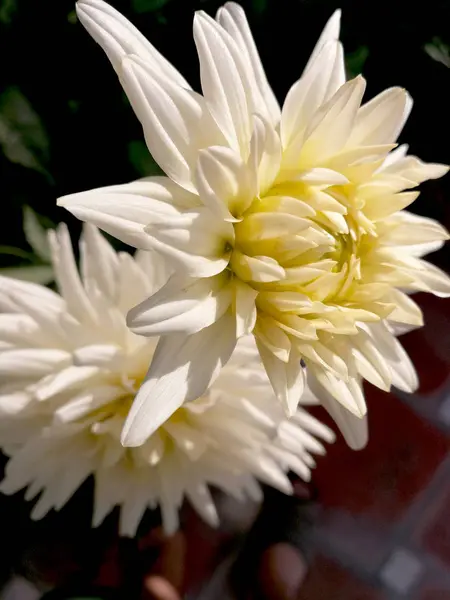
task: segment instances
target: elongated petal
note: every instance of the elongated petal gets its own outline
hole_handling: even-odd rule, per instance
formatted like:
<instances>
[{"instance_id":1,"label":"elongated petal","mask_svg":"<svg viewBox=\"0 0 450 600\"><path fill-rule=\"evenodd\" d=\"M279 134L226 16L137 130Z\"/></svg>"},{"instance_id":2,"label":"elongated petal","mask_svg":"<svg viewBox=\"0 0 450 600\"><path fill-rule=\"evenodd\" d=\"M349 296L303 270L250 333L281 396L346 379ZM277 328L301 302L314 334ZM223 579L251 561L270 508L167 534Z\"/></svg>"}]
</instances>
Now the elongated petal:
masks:
<instances>
[{"instance_id":1,"label":"elongated petal","mask_svg":"<svg viewBox=\"0 0 450 600\"><path fill-rule=\"evenodd\" d=\"M185 283L174 278L158 292L130 311L127 318L127 324L135 333L146 336L182 333L189 335L195 333L219 320L232 303L232 288L227 277L217 276L213 278L207 278Z\"/></svg>"},{"instance_id":2,"label":"elongated petal","mask_svg":"<svg viewBox=\"0 0 450 600\"><path fill-rule=\"evenodd\" d=\"M368 425L366 416L359 417L350 412L335 400L324 387L320 385L316 378L308 373L307 383L311 390L336 423L350 448L357 450L364 448L368 441Z\"/></svg>"},{"instance_id":3,"label":"elongated petal","mask_svg":"<svg viewBox=\"0 0 450 600\"><path fill-rule=\"evenodd\" d=\"M173 261L189 275L200 277L208 277L219 273L225 269L228 263L234 236L232 224L218 219L207 207L202 208L189 211L174 211L170 214L153 215L149 224L145 227L145 231L151 239L153 248L164 254Z\"/></svg>"},{"instance_id":4,"label":"elongated petal","mask_svg":"<svg viewBox=\"0 0 450 600\"><path fill-rule=\"evenodd\" d=\"M91 223L124 242L134 247L144 249L153 249L152 241L149 235L144 231L144 227L151 221L152 215L160 213L170 214L176 212L178 207L186 207L195 206L196 197L178 186L165 177L157 177L128 184L106 187L60 197L57 204L63 207L83 221Z\"/></svg>"},{"instance_id":5,"label":"elongated petal","mask_svg":"<svg viewBox=\"0 0 450 600\"><path fill-rule=\"evenodd\" d=\"M197 159L198 149L223 143L223 138L210 115L204 100L200 95L186 89L160 75L137 56L132 55L125 58L122 65L121 81L136 114L141 122L148 147L153 157L167 175L174 181L187 190L195 192L193 177Z\"/></svg>"},{"instance_id":6,"label":"elongated petal","mask_svg":"<svg viewBox=\"0 0 450 600\"><path fill-rule=\"evenodd\" d=\"M163 337L159 343L147 376L138 393L125 423L122 435L122 443L126 446L139 446L184 402L191 401L201 396L217 376L223 366L227 363L236 344L235 320L231 314L225 314L221 319L209 327L191 336L180 334Z\"/></svg>"},{"instance_id":7,"label":"elongated petal","mask_svg":"<svg viewBox=\"0 0 450 600\"><path fill-rule=\"evenodd\" d=\"M369 102L363 105L359 110L356 117L354 127L348 142L349 147L355 146L385 144L395 142L400 132L403 122L403 117L407 102L408 94L401 88L389 88L378 95Z\"/></svg>"},{"instance_id":8,"label":"elongated petal","mask_svg":"<svg viewBox=\"0 0 450 600\"><path fill-rule=\"evenodd\" d=\"M97 43L103 48L117 73L120 73L122 59L129 54L136 54L145 60L169 79L184 87L189 88L190 86L182 76L129 21L109 4L100 0L77 0L76 9L78 18Z\"/></svg>"},{"instance_id":9,"label":"elongated petal","mask_svg":"<svg viewBox=\"0 0 450 600\"><path fill-rule=\"evenodd\" d=\"M231 147L241 154L243 160L247 159L252 131L252 121L251 116L253 109L250 91L247 85L245 64L242 59L239 48L229 34L207 15L201 11L196 13L194 20L194 37L200 61L200 72L203 93L211 113L221 129Z\"/></svg>"},{"instance_id":10,"label":"elongated petal","mask_svg":"<svg viewBox=\"0 0 450 600\"><path fill-rule=\"evenodd\" d=\"M262 343L256 338L258 349L265 368L277 398L283 407L287 416L292 416L297 408L299 402L304 389L305 381L305 374L304 369L301 364L301 356L292 348L287 363L280 360Z\"/></svg>"},{"instance_id":11,"label":"elongated petal","mask_svg":"<svg viewBox=\"0 0 450 600\"><path fill-rule=\"evenodd\" d=\"M227 2L223 7L219 8L216 18L233 39L241 52L245 57L249 63L250 75L248 83L252 88L253 100L256 111L264 115L270 119L272 125L276 126L280 119L280 108L275 96L269 84L247 21L245 13L241 6L233 2Z\"/></svg>"}]
</instances>

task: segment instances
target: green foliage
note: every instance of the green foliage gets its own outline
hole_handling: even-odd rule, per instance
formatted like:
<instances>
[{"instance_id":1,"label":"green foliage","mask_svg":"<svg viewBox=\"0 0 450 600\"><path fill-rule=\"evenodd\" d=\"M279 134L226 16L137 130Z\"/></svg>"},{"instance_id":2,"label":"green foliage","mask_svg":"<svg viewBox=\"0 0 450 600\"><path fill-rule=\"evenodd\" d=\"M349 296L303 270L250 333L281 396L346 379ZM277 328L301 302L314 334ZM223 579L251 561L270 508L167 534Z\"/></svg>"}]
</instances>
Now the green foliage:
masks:
<instances>
[{"instance_id":1,"label":"green foliage","mask_svg":"<svg viewBox=\"0 0 450 600\"><path fill-rule=\"evenodd\" d=\"M347 76L349 79L355 77L363 72L364 65L369 55L369 51L368 47L363 45L357 48L358 49L351 53L346 53L345 57L345 61Z\"/></svg>"},{"instance_id":2,"label":"green foliage","mask_svg":"<svg viewBox=\"0 0 450 600\"><path fill-rule=\"evenodd\" d=\"M128 145L128 158L130 162L139 176L143 177L162 174L161 170L150 154L145 143L140 140L133 140Z\"/></svg>"},{"instance_id":3,"label":"green foliage","mask_svg":"<svg viewBox=\"0 0 450 600\"><path fill-rule=\"evenodd\" d=\"M10 25L16 12L17 12L17 7L16 0L0 0L0 22L4 25Z\"/></svg>"},{"instance_id":4,"label":"green foliage","mask_svg":"<svg viewBox=\"0 0 450 600\"><path fill-rule=\"evenodd\" d=\"M49 158L49 140L43 124L27 99L18 88L10 87L0 97L0 144L4 154L11 162L19 164L26 168L33 169L46 175L47 179L52 180L46 168Z\"/></svg>"},{"instance_id":5,"label":"green foliage","mask_svg":"<svg viewBox=\"0 0 450 600\"><path fill-rule=\"evenodd\" d=\"M171 0L132 0L132 6L135 12L138 13L154 12L159 10L163 8Z\"/></svg>"},{"instance_id":6,"label":"green foliage","mask_svg":"<svg viewBox=\"0 0 450 600\"><path fill-rule=\"evenodd\" d=\"M444 65L448 68L450 68L450 47L444 43L442 41L439 37L434 37L432 41L424 46L425 51L431 58L440 63Z\"/></svg>"},{"instance_id":7,"label":"green foliage","mask_svg":"<svg viewBox=\"0 0 450 600\"><path fill-rule=\"evenodd\" d=\"M54 224L47 218L37 214L28 206L23 206L23 228L26 239L33 252L29 252L13 246L0 246L0 254L12 256L20 259L19 264L13 266L0 269L0 274L3 275L46 285L54 280L53 268L51 262L51 256L47 233L48 228L54 228Z\"/></svg>"}]
</instances>

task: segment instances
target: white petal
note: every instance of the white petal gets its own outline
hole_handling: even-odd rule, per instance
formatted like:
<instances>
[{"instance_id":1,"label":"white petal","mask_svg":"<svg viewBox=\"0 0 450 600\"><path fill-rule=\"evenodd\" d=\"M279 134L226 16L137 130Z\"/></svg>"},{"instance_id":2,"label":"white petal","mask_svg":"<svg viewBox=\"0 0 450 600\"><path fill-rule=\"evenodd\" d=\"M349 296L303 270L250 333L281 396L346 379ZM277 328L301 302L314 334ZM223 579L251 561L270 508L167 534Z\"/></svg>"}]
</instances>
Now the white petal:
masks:
<instances>
[{"instance_id":1,"label":"white petal","mask_svg":"<svg viewBox=\"0 0 450 600\"><path fill-rule=\"evenodd\" d=\"M135 334L147 336L181 333L188 335L195 333L219 320L232 303L232 289L228 277L220 276L202 279L185 283L174 276L163 288L129 312L127 318L127 324Z\"/></svg>"},{"instance_id":2,"label":"white petal","mask_svg":"<svg viewBox=\"0 0 450 600\"><path fill-rule=\"evenodd\" d=\"M319 54L326 43L330 41L335 41L339 39L340 31L341 10L337 8L327 22L316 44L305 68L305 72L311 68L315 63Z\"/></svg>"},{"instance_id":3,"label":"white petal","mask_svg":"<svg viewBox=\"0 0 450 600\"><path fill-rule=\"evenodd\" d=\"M135 399L124 426L122 434L122 443L126 446L140 446L183 402L193 400L201 396L217 376L222 368L228 361L236 344L235 321L231 314L226 313L221 319L209 327L191 336L180 334L163 337L159 342L149 371Z\"/></svg>"},{"instance_id":4,"label":"white petal","mask_svg":"<svg viewBox=\"0 0 450 600\"><path fill-rule=\"evenodd\" d=\"M122 58L128 54L136 54L151 64L156 69L170 79L182 86L189 88L189 85L181 75L150 43L128 20L110 5L100 0L78 0L76 7L78 18L97 43L101 45L115 69L119 74Z\"/></svg>"},{"instance_id":5,"label":"white petal","mask_svg":"<svg viewBox=\"0 0 450 600\"><path fill-rule=\"evenodd\" d=\"M245 164L237 153L225 146L215 146L202 150L199 154L196 173L196 184L201 200L216 214L218 218L232 221L239 220L253 201L257 191L252 185L249 172Z\"/></svg>"},{"instance_id":6,"label":"white petal","mask_svg":"<svg viewBox=\"0 0 450 600\"><path fill-rule=\"evenodd\" d=\"M196 485L191 485L187 490L187 496L194 508L205 521L207 523L212 527L216 527L219 525L220 521L214 501L207 487L201 483Z\"/></svg>"},{"instance_id":7,"label":"white petal","mask_svg":"<svg viewBox=\"0 0 450 600\"><path fill-rule=\"evenodd\" d=\"M79 275L68 230L65 224L59 224L57 231L49 231L49 239L52 255L52 261L56 276L57 283L60 291L66 302L68 310L82 323L88 323L93 324L97 322L97 316L94 308L84 288Z\"/></svg>"},{"instance_id":8,"label":"white petal","mask_svg":"<svg viewBox=\"0 0 450 600\"><path fill-rule=\"evenodd\" d=\"M337 90L345 81L346 76L342 77L342 48L340 43L336 41L329 41L321 47L317 55L311 63L310 68L306 68L301 78L292 86L287 95L283 107L281 121L281 137L284 149L288 151L283 163L288 167L296 164L295 155L300 149L304 139L305 132L316 112ZM339 75L337 85L332 84L336 71Z\"/></svg>"},{"instance_id":9,"label":"white petal","mask_svg":"<svg viewBox=\"0 0 450 600\"><path fill-rule=\"evenodd\" d=\"M144 232L144 227L148 224L155 213L165 213L170 214L178 209L174 207L189 207L195 205L195 196L184 190L165 177L155 177L145 181L140 181L129 184L100 188L84 192L68 195L58 199L58 205L63 207L80 219L91 223L127 244L137 248L152 249L152 239Z\"/></svg>"},{"instance_id":10,"label":"white petal","mask_svg":"<svg viewBox=\"0 0 450 600\"><path fill-rule=\"evenodd\" d=\"M124 357L122 348L114 345L104 344L94 344L76 349L73 354L74 364L77 366L94 366L102 368L109 368L111 369L118 368Z\"/></svg>"},{"instance_id":11,"label":"white petal","mask_svg":"<svg viewBox=\"0 0 450 600\"><path fill-rule=\"evenodd\" d=\"M200 73L203 93L211 113L221 129L231 147L240 154L244 160L247 158L252 130L252 122L251 115L253 111L250 95L250 89L247 84L245 64L241 56L239 48L229 34L204 12L198 11L194 19L194 37L200 62Z\"/></svg>"},{"instance_id":12,"label":"white petal","mask_svg":"<svg viewBox=\"0 0 450 600\"><path fill-rule=\"evenodd\" d=\"M333 398L319 383L315 377L308 373L308 385L319 401L329 413L338 426L347 443L352 449L357 450L364 448L368 440L368 425L366 416L357 416L351 413Z\"/></svg>"},{"instance_id":13,"label":"white petal","mask_svg":"<svg viewBox=\"0 0 450 600\"><path fill-rule=\"evenodd\" d=\"M81 271L84 284L89 288L90 281L112 300L116 299L117 291L119 260L116 253L110 244L94 225L88 223L84 225L82 235L80 242L80 255Z\"/></svg>"},{"instance_id":14,"label":"white petal","mask_svg":"<svg viewBox=\"0 0 450 600\"><path fill-rule=\"evenodd\" d=\"M268 117L273 125L276 126L280 119L280 108L273 92L268 82L254 41L244 11L241 6L233 2L227 2L224 6L219 9L216 17L218 21L231 36L248 62L251 71L248 83L252 86L253 99L256 110Z\"/></svg>"},{"instance_id":15,"label":"white petal","mask_svg":"<svg viewBox=\"0 0 450 600\"><path fill-rule=\"evenodd\" d=\"M292 416L296 410L304 389L305 381L305 373L301 363L301 356L292 348L287 363L280 360L263 344L256 338L259 353L277 398L282 405L287 415Z\"/></svg>"},{"instance_id":16,"label":"white petal","mask_svg":"<svg viewBox=\"0 0 450 600\"><path fill-rule=\"evenodd\" d=\"M25 299L29 302L40 306L45 310L51 313L59 312L64 309L65 304L60 295L42 285L2 276L0 276L0 309L4 312L22 312L21 308L16 305L15 298L20 297Z\"/></svg>"},{"instance_id":17,"label":"white petal","mask_svg":"<svg viewBox=\"0 0 450 600\"><path fill-rule=\"evenodd\" d=\"M224 143L224 139L209 112L202 96L186 89L168 80L136 56L132 55L123 60L121 81L136 114L142 124L147 145L154 159L171 179L187 190L194 192L193 174L197 159L198 149Z\"/></svg>"},{"instance_id":18,"label":"white petal","mask_svg":"<svg viewBox=\"0 0 450 600\"><path fill-rule=\"evenodd\" d=\"M345 145L351 132L353 125L365 88L365 80L359 76L344 84L326 104L322 106L316 114L305 135L306 140L302 148L302 155L301 164L308 167L312 167L341 150Z\"/></svg>"},{"instance_id":19,"label":"white petal","mask_svg":"<svg viewBox=\"0 0 450 600\"><path fill-rule=\"evenodd\" d=\"M5 377L14 378L21 377L25 379L44 376L56 369L64 366L70 361L70 354L61 350L53 349L18 349L0 353L0 376Z\"/></svg>"},{"instance_id":20,"label":"white petal","mask_svg":"<svg viewBox=\"0 0 450 600\"><path fill-rule=\"evenodd\" d=\"M236 318L236 335L239 338L252 332L256 323L257 315L257 311L255 302L258 292L252 288L252 287L237 279L235 282L235 302L234 307Z\"/></svg>"},{"instance_id":21,"label":"white petal","mask_svg":"<svg viewBox=\"0 0 450 600\"><path fill-rule=\"evenodd\" d=\"M78 367L71 365L61 370L57 373L48 377L41 381L33 387L33 393L37 400L44 401L62 392L66 392L79 386L87 387L92 385L95 378L99 371L97 367L92 366Z\"/></svg>"},{"instance_id":22,"label":"white petal","mask_svg":"<svg viewBox=\"0 0 450 600\"><path fill-rule=\"evenodd\" d=\"M359 109L355 121L353 130L347 144L350 147L354 146L386 144L395 142L400 132L403 122L403 118L408 96L405 90L401 88L389 88L378 95Z\"/></svg>"},{"instance_id":23,"label":"white petal","mask_svg":"<svg viewBox=\"0 0 450 600\"><path fill-rule=\"evenodd\" d=\"M151 238L153 247L175 263L178 269L190 276L197 277L208 277L221 272L227 267L234 238L233 224L218 219L206 206L201 208L183 212L174 210L169 214L153 215L149 224L145 227L145 231Z\"/></svg>"}]
</instances>

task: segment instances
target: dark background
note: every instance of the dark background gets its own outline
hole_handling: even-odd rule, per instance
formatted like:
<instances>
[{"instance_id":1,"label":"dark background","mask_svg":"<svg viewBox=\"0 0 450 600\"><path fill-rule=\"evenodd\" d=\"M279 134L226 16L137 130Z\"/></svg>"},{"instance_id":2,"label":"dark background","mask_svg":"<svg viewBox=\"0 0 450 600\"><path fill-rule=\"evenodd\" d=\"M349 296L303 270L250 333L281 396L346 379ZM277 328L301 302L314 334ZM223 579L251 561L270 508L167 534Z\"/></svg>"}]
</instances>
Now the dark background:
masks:
<instances>
[{"instance_id":1,"label":"dark background","mask_svg":"<svg viewBox=\"0 0 450 600\"><path fill-rule=\"evenodd\" d=\"M76 234L80 225L67 213L56 207L55 200L60 195L103 185L123 182L151 173L154 167L142 140L140 125L131 110L108 60L76 19L73 0L0 0L0 174L3 217L0 221L0 245L19 248L0 253L0 266L37 261L35 257L22 253L31 251L22 231L22 209L25 204L55 222L67 220ZM270 81L280 101L300 73L326 20L339 5L343 10L342 34L349 74L363 73L368 81L367 98L392 85L404 86L414 97L414 110L400 140L409 142L411 152L428 161L450 163L449 129L450 39L450 0L438 0L414 3L409 0L364 0L243 0L245 8ZM201 8L213 15L222 2L214 0L112 0L112 4L135 23L159 50L199 89L198 63L192 36L193 11ZM413 209L450 225L449 177L423 186L423 193ZM435 257L444 266L450 262L445 250ZM431 51L444 62L431 58L424 47L433 44Z\"/></svg>"},{"instance_id":2,"label":"dark background","mask_svg":"<svg viewBox=\"0 0 450 600\"><path fill-rule=\"evenodd\" d=\"M75 235L81 225L62 209L56 208L56 198L63 194L127 181L156 171L143 141L140 127L102 50L97 46L76 19L72 0L0 0L0 172L2 217L0 221L0 268L42 264L45 260L36 256L23 231L23 208L28 205L42 217L40 221L45 227L66 219ZM450 95L450 1L440 0L413 3L409 0L343 0L338 4L336 0L247 0L243 1L268 76L280 102L301 71L326 20L339 5L343 10L342 33L349 75L364 74L368 81L367 99L393 84L405 87L414 97L414 109L400 141L409 143L411 152L428 161L450 163L449 127ZM50 563L65 580L59 558L64 562L67 553L61 539L71 538L72 546L66 568L70 572L91 563L100 545L108 544L108 522L95 533L89 529L92 481L87 483L58 515L53 513L41 522L31 525L21 493L12 498L0 497L0 525L7 555L1 561L0 582L20 564L25 575ZM213 15L222 2L215 0L111 0L114 6L133 21L160 51L199 89L198 65L192 34L193 11L201 8ZM450 177L425 184L413 210L439 220L450 228ZM444 248L432 258L444 268L450 268L450 250ZM55 584L55 575L48 577Z\"/></svg>"}]
</instances>

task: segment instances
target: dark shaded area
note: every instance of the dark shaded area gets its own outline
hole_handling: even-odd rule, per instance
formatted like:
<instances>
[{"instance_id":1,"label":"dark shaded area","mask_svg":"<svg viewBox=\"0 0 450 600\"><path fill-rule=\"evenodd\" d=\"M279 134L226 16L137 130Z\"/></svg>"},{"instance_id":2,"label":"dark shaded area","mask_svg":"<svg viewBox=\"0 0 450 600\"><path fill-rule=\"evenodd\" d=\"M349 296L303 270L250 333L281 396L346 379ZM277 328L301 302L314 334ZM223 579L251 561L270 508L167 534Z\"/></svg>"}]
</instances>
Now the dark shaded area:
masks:
<instances>
[{"instance_id":1,"label":"dark shaded area","mask_svg":"<svg viewBox=\"0 0 450 600\"><path fill-rule=\"evenodd\" d=\"M0 222L0 244L30 250L22 229L22 206L26 205L55 222L65 219L76 233L80 225L65 210L56 208L56 198L61 195L98 186L124 182L144 175L154 168L142 142L141 129L105 56L74 17L72 0L0 0L0 55L2 59L0 82L0 130L3 117L11 128L16 150L0 149L0 174L3 216ZM409 143L411 152L428 161L450 163L450 69L424 52L424 46L437 37L445 45L450 45L450 1L434 0L414 4L407 0L379 0L375 3L354 0L243 0L269 79L280 101L300 74L325 21L339 5L343 10L342 38L353 75L361 69L368 81L367 98L392 85L405 86L415 99L414 109L400 141ZM57 515L53 513L37 524L31 524L28 518L30 507L19 494L12 498L0 497L0 521L8 555L1 563L0 579L5 579L11 570L39 569L39 546L43 538L61 558L60 540L72 538L75 555L71 559L77 568L94 568L114 534L116 515L112 515L98 531L90 531L91 491L88 482ZM198 65L192 34L193 10L204 9L212 15L221 3L217 0L113 0L113 5L131 19L162 53L199 89ZM450 177L424 185L422 194L414 206L415 212L435 218L450 227ZM17 91L32 110L32 126L17 122L9 113ZM450 267L450 251L447 247L435 256L436 261L445 268ZM0 266L18 264L18 257L0 253ZM73 574L68 565L69 580Z\"/></svg>"}]
</instances>

